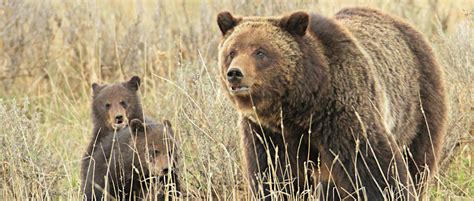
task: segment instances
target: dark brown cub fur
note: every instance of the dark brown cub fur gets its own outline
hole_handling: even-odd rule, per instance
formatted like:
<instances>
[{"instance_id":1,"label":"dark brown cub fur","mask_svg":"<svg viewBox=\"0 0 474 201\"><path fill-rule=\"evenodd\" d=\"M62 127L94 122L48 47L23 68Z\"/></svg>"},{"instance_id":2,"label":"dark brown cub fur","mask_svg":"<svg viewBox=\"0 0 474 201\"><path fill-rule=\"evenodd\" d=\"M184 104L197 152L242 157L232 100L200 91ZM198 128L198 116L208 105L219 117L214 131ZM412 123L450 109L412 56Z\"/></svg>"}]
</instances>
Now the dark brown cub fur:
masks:
<instances>
[{"instance_id":1,"label":"dark brown cub fur","mask_svg":"<svg viewBox=\"0 0 474 201\"><path fill-rule=\"evenodd\" d=\"M124 128L114 134L106 136L99 142L92 154L92 160L89 173L84 181L84 199L89 200L100 200L104 198L113 198L121 200L131 200L138 199L165 200L166 197L171 198L179 195L180 186L178 181L176 165L177 161L177 147L171 125L166 119L163 124L149 123L143 124L141 120L135 119L130 122L130 127Z\"/></svg>"},{"instance_id":2,"label":"dark brown cub fur","mask_svg":"<svg viewBox=\"0 0 474 201\"><path fill-rule=\"evenodd\" d=\"M118 130L126 127L131 119L139 119L143 121L143 113L138 92L140 84L140 78L134 75L131 79L125 82L113 84L102 84L92 83L93 94L92 109L93 130L91 139L89 143L81 165L82 165L81 177L85 179L88 174L90 158L96 144L102 141L102 138L111 135Z\"/></svg>"}]
</instances>

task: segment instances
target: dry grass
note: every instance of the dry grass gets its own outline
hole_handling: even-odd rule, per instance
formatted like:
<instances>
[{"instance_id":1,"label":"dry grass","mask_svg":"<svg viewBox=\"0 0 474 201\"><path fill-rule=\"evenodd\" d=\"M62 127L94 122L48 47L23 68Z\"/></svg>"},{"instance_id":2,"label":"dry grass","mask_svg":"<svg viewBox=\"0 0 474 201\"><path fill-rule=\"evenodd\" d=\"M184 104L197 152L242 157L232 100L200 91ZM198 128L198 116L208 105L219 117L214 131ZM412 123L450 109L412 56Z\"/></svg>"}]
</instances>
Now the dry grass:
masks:
<instances>
[{"instance_id":1,"label":"dry grass","mask_svg":"<svg viewBox=\"0 0 474 201\"><path fill-rule=\"evenodd\" d=\"M3 199L49 198L78 199L80 188L80 160L91 134L90 102L92 81L117 82L136 74L144 79L141 92L146 113L157 119L170 119L183 149L183 187L190 198L204 199L214 197L239 200L246 197L248 190L244 179L241 159L240 138L236 125L237 115L224 96L217 81L217 46L220 36L215 20L216 13L225 9L241 15L278 15L295 10L307 10L330 15L343 7L357 5L368 5L405 18L429 37L446 72L450 99L450 120L448 138L445 144L442 169L430 191L431 198L461 198L470 199L474 197L473 155L474 134L472 130L473 102L473 90L472 75L474 60L474 3L470 1L427 0L423 1L402 0L396 1L364 0L353 3L345 1L313 1L273 2L265 0L257 1L222 2L213 0L203 1L111 1L62 1L48 0L39 2L32 1L0 0L0 98L0 122L2 126L0 136L1 154L0 187Z\"/></svg>"}]
</instances>

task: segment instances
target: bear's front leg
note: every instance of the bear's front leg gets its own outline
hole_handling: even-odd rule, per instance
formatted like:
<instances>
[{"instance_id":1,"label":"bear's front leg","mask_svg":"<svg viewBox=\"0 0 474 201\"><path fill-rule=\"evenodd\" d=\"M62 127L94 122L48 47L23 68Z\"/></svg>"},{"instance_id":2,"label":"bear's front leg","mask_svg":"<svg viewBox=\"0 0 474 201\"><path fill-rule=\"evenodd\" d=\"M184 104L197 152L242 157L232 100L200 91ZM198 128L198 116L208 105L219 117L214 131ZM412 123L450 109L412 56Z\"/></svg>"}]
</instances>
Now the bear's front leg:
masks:
<instances>
[{"instance_id":1,"label":"bear's front leg","mask_svg":"<svg viewBox=\"0 0 474 201\"><path fill-rule=\"evenodd\" d=\"M251 186L253 194L256 198L270 200L273 198L298 199L305 198L301 194L305 188L312 185L309 172L307 175L301 170L306 170L304 160L307 155L306 149L302 149L300 152L296 151L299 147L293 147L294 143L285 141L280 133L274 132L249 120L244 118L241 123L243 130L243 147L249 178L249 182ZM301 156L297 158L297 154ZM302 159L298 163L299 158Z\"/></svg>"},{"instance_id":2,"label":"bear's front leg","mask_svg":"<svg viewBox=\"0 0 474 201\"><path fill-rule=\"evenodd\" d=\"M104 196L104 193L103 193L105 185L105 174L101 174L106 172L104 165L98 164L95 160L88 158L82 160L92 160L87 163L91 165L88 172L84 173L86 178L86 179L83 180L83 184L82 188L83 192L83 200L91 201L94 200L102 200Z\"/></svg>"}]
</instances>

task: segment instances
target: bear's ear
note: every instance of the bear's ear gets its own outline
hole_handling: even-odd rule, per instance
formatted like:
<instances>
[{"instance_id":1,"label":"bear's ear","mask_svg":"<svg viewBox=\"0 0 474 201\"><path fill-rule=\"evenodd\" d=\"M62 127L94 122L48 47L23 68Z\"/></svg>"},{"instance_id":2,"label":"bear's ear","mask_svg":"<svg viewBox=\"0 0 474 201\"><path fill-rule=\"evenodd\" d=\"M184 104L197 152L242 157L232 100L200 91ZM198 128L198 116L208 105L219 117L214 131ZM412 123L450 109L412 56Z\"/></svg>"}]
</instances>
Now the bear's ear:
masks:
<instances>
[{"instance_id":1,"label":"bear's ear","mask_svg":"<svg viewBox=\"0 0 474 201\"><path fill-rule=\"evenodd\" d=\"M145 130L145 126L141 120L137 119L134 119L130 121L130 127L133 133L135 134L139 132L143 132Z\"/></svg>"},{"instance_id":2,"label":"bear's ear","mask_svg":"<svg viewBox=\"0 0 474 201\"><path fill-rule=\"evenodd\" d=\"M127 88L128 88L134 91L137 91L141 83L140 77L138 76L133 76L126 84Z\"/></svg>"},{"instance_id":3,"label":"bear's ear","mask_svg":"<svg viewBox=\"0 0 474 201\"><path fill-rule=\"evenodd\" d=\"M240 19L233 17L231 13L227 11L222 11L224 12L220 12L217 16L217 22L220 29L222 33L222 35L225 35L228 31L232 29L237 25L240 20Z\"/></svg>"},{"instance_id":4,"label":"bear's ear","mask_svg":"<svg viewBox=\"0 0 474 201\"><path fill-rule=\"evenodd\" d=\"M174 131L173 131L171 123L167 120L163 120L164 127L165 131L170 137L174 137Z\"/></svg>"},{"instance_id":5,"label":"bear's ear","mask_svg":"<svg viewBox=\"0 0 474 201\"><path fill-rule=\"evenodd\" d=\"M92 87L93 91L94 94L98 93L104 86L105 85L101 85L97 83L92 83Z\"/></svg>"},{"instance_id":6,"label":"bear's ear","mask_svg":"<svg viewBox=\"0 0 474 201\"><path fill-rule=\"evenodd\" d=\"M301 11L297 11L299 12L295 12L288 16L284 17L280 20L280 26L285 30L294 35L300 36L304 36L309 23L309 14L305 12Z\"/></svg>"}]
</instances>

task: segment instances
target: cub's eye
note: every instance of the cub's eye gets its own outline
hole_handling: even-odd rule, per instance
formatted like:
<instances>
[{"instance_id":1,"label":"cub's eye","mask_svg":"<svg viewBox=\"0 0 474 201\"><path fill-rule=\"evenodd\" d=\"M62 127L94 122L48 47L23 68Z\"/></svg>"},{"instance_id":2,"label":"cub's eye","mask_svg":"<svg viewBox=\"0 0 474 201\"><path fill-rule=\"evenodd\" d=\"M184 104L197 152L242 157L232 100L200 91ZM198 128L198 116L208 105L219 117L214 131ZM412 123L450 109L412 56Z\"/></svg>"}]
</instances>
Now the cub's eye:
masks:
<instances>
[{"instance_id":1,"label":"cub's eye","mask_svg":"<svg viewBox=\"0 0 474 201\"><path fill-rule=\"evenodd\" d=\"M108 109L112 106L111 105L110 103L106 103L105 106L106 109Z\"/></svg>"},{"instance_id":2,"label":"cub's eye","mask_svg":"<svg viewBox=\"0 0 474 201\"><path fill-rule=\"evenodd\" d=\"M122 107L127 107L127 103L126 102L122 100L121 102L120 100L120 105L124 106Z\"/></svg>"},{"instance_id":3,"label":"cub's eye","mask_svg":"<svg viewBox=\"0 0 474 201\"><path fill-rule=\"evenodd\" d=\"M231 51L229 54L229 58L232 59L234 58L236 53L234 52L236 51Z\"/></svg>"},{"instance_id":4,"label":"cub's eye","mask_svg":"<svg viewBox=\"0 0 474 201\"><path fill-rule=\"evenodd\" d=\"M266 55L264 51L262 50L257 50L257 52L255 54L258 59L262 59L266 57Z\"/></svg>"}]
</instances>

